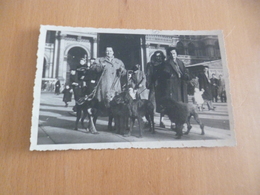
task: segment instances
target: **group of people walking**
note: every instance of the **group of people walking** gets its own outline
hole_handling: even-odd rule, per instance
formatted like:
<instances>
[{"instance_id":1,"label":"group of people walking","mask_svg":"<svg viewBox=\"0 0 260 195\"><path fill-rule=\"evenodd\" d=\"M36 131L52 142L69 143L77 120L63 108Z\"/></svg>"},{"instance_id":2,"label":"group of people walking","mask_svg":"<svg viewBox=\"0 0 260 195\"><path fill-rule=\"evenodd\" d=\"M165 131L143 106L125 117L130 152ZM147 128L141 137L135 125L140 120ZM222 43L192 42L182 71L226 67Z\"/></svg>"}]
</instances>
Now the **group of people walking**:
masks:
<instances>
[{"instance_id":1,"label":"group of people walking","mask_svg":"<svg viewBox=\"0 0 260 195\"><path fill-rule=\"evenodd\" d=\"M218 102L219 100L223 103L227 102L226 101L226 97L225 82L222 75L219 75L219 79L218 80L214 72L211 77L210 79L209 68L208 66L204 66L203 71L204 72L197 77L197 75L195 78L191 79L190 84L193 88L194 93L193 102L197 104L199 110L204 110L203 103L207 104L209 110L215 110L216 106L213 106L213 102Z\"/></svg>"},{"instance_id":2,"label":"group of people walking","mask_svg":"<svg viewBox=\"0 0 260 195\"><path fill-rule=\"evenodd\" d=\"M67 99L71 102L71 94L73 91L75 100L77 101L82 97L93 95L93 91L95 96L99 100L101 107L105 108L105 102L107 97L107 93L112 92L121 92L123 87L121 84L122 78L126 78L126 82L124 85L124 89L128 89L130 88L135 91L138 96L142 99L148 99L154 104L156 112L161 113L160 108L160 101L162 97L169 97L179 102L188 103L188 93L187 88L188 84L193 84L195 91L198 91L202 94L203 100L207 103L209 110L215 110L214 106L212 105L212 101L217 101L219 96L221 97L221 101L225 102L225 88L224 81L221 75L219 79L216 79L214 74L210 80L209 75L209 68L204 66L204 72L193 79L191 79L189 72L182 61L178 57L177 49L173 47L167 50L167 59L162 51L155 51L146 67L146 71L141 70L141 66L137 64L134 65L131 70L126 70L124 63L119 59L114 57L114 52L112 47L106 47L106 56L96 59L91 59L89 64L85 58L80 59L80 66L70 71L70 83L67 83L63 91L65 100L63 99L67 106L66 94L69 95ZM164 117L162 114L160 117L160 126L164 127L163 121Z\"/></svg>"}]
</instances>

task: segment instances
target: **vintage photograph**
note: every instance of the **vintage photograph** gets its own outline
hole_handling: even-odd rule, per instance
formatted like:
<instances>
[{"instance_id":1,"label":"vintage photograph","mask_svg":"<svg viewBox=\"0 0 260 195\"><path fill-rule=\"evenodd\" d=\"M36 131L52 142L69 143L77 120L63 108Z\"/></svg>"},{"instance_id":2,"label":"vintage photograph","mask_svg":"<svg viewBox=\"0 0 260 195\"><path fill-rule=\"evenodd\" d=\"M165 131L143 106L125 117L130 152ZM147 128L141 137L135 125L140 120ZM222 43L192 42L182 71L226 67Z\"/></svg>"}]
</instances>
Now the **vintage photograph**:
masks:
<instances>
[{"instance_id":1,"label":"vintage photograph","mask_svg":"<svg viewBox=\"0 0 260 195\"><path fill-rule=\"evenodd\" d=\"M175 31L116 29L82 28L41 25L37 56L37 67L34 90L34 98L32 114L31 139L31 150L105 149L130 148L171 148L236 146L232 111L227 59L222 31Z\"/></svg>"}]
</instances>

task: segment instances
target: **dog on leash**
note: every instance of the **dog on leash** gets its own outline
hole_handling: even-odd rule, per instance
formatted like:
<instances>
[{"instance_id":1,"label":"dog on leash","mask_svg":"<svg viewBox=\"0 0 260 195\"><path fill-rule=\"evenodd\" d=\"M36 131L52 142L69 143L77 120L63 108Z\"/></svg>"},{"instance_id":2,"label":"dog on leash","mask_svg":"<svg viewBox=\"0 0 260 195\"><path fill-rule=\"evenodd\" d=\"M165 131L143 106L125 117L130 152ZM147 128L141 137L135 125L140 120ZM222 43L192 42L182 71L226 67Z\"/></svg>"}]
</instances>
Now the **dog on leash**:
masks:
<instances>
[{"instance_id":1,"label":"dog on leash","mask_svg":"<svg viewBox=\"0 0 260 195\"><path fill-rule=\"evenodd\" d=\"M78 123L81 118L81 124L83 128L87 130L87 132L90 132L94 134L98 134L98 133L95 126L96 126L96 121L98 117L98 113L99 103L97 99L95 98L91 98L83 97L85 98L81 98L76 104L76 115L75 130L78 130ZM85 128L84 121L87 116L89 120L87 128L86 126Z\"/></svg>"},{"instance_id":2,"label":"dog on leash","mask_svg":"<svg viewBox=\"0 0 260 195\"><path fill-rule=\"evenodd\" d=\"M190 118L193 116L196 122L200 125L201 131L201 135L204 135L204 124L201 122L194 106L190 104L186 103L181 103L176 101L171 98L167 97L165 97L161 99L161 105L160 105L162 113L168 115L169 118L171 122L176 124L176 133L177 139L181 138L183 134L183 126L186 122L187 124L187 132L185 132L186 136L190 131L192 127L190 123Z\"/></svg>"},{"instance_id":3,"label":"dog on leash","mask_svg":"<svg viewBox=\"0 0 260 195\"><path fill-rule=\"evenodd\" d=\"M130 136L132 132L135 121L135 119L137 119L139 128L139 136L141 139L143 130L142 125L142 117L146 116L144 117L147 119L149 126L149 131L152 131L150 132L155 133L154 124L154 107L151 101L145 99L141 99L139 95L137 93L136 95L136 99L132 99L134 98L128 93L130 92L126 92L125 97L125 103L128 105L130 122L130 128L129 133L125 136Z\"/></svg>"},{"instance_id":4,"label":"dog on leash","mask_svg":"<svg viewBox=\"0 0 260 195\"><path fill-rule=\"evenodd\" d=\"M125 93L123 92L119 94L115 94L115 95L111 101L109 103L109 118L108 129L112 130L112 121L114 118L114 121L116 133L123 135L124 135L126 129L128 129L129 110L128 106L125 101Z\"/></svg>"}]
</instances>

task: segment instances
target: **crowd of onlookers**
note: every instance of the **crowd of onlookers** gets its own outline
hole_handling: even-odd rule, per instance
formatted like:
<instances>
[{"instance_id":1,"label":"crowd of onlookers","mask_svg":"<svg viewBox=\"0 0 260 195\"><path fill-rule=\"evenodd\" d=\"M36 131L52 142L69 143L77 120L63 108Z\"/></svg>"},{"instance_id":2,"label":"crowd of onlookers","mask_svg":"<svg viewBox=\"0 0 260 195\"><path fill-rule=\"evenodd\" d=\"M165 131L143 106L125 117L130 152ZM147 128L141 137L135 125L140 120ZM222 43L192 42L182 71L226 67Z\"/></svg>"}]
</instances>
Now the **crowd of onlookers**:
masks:
<instances>
[{"instance_id":1,"label":"crowd of onlookers","mask_svg":"<svg viewBox=\"0 0 260 195\"><path fill-rule=\"evenodd\" d=\"M209 67L205 66L203 69L203 73L197 76L190 80L189 87L189 94L193 96L192 100L194 101L192 102L197 104L199 110L203 110L203 103L207 104L209 110L215 110L215 105L214 107L212 102L220 102L225 103L227 98L226 97L225 81L222 75L220 73L219 78L217 78L215 73L213 73L210 78L209 69Z\"/></svg>"}]
</instances>

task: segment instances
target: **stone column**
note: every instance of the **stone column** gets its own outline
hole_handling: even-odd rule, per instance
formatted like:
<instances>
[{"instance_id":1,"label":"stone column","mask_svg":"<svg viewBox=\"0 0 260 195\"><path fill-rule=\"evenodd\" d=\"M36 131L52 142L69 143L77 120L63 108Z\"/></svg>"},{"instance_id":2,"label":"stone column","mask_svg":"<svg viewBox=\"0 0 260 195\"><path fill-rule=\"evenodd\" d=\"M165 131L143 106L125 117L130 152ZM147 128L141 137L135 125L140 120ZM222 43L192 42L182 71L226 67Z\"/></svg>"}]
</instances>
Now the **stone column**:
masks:
<instances>
[{"instance_id":1,"label":"stone column","mask_svg":"<svg viewBox=\"0 0 260 195\"><path fill-rule=\"evenodd\" d=\"M61 34L60 41L60 45L59 49L60 47L59 56L59 63L57 64L58 66L57 74L60 79L63 79L61 80L62 84L65 82L66 78L67 64L66 59L64 55L65 44L65 40L66 34Z\"/></svg>"},{"instance_id":2,"label":"stone column","mask_svg":"<svg viewBox=\"0 0 260 195\"><path fill-rule=\"evenodd\" d=\"M141 62L142 70L145 71L146 71L146 67L147 61L146 52L145 41L144 37L140 37L140 47L141 51L140 49L141 57Z\"/></svg>"},{"instance_id":3,"label":"stone column","mask_svg":"<svg viewBox=\"0 0 260 195\"><path fill-rule=\"evenodd\" d=\"M147 62L151 61L150 60L149 52L150 50L150 43L146 43L145 45L146 55Z\"/></svg>"},{"instance_id":4,"label":"stone column","mask_svg":"<svg viewBox=\"0 0 260 195\"><path fill-rule=\"evenodd\" d=\"M55 38L54 53L54 58L53 56L54 61L53 66L51 72L51 77L54 78L56 77L56 74L57 64L59 60L59 49L60 35L60 31L57 31L56 34Z\"/></svg>"},{"instance_id":5,"label":"stone column","mask_svg":"<svg viewBox=\"0 0 260 195\"><path fill-rule=\"evenodd\" d=\"M55 53L54 48L54 44L51 45L50 53L50 57L48 67L48 72L46 72L46 76L49 78L53 77L52 76L53 65L54 61L53 63L54 55L54 51Z\"/></svg>"},{"instance_id":6,"label":"stone column","mask_svg":"<svg viewBox=\"0 0 260 195\"><path fill-rule=\"evenodd\" d=\"M93 38L93 52L92 56L95 58L97 58L97 38Z\"/></svg>"}]
</instances>

